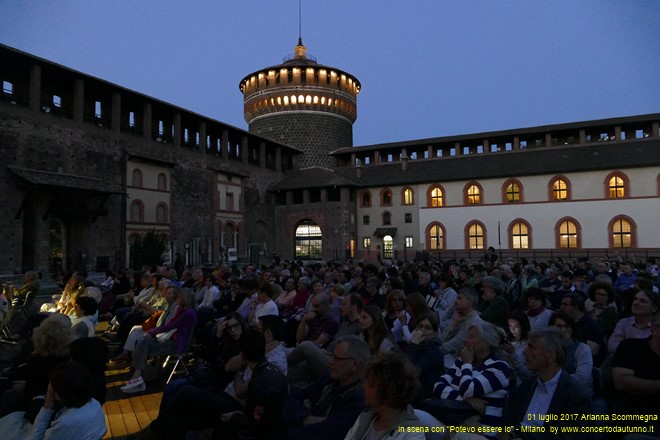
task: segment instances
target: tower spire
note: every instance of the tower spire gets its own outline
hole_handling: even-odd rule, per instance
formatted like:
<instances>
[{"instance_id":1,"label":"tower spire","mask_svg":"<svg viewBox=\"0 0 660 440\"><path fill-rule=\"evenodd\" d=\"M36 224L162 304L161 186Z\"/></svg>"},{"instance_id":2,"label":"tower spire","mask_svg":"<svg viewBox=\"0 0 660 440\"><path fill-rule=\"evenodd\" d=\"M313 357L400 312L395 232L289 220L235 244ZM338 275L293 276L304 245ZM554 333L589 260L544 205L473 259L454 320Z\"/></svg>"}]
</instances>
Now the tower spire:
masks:
<instances>
[{"instance_id":1,"label":"tower spire","mask_svg":"<svg viewBox=\"0 0 660 440\"><path fill-rule=\"evenodd\" d=\"M302 46L303 45L302 38L302 0L299 0L299 31L298 46Z\"/></svg>"}]
</instances>

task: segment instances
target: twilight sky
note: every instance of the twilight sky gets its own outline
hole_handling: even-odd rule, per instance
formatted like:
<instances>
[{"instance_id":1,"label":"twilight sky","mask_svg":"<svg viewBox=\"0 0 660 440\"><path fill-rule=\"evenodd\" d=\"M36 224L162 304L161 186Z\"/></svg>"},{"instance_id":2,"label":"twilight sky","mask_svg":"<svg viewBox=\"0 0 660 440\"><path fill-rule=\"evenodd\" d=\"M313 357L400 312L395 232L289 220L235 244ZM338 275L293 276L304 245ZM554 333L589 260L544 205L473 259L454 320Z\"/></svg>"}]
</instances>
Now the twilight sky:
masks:
<instances>
[{"instance_id":1,"label":"twilight sky","mask_svg":"<svg viewBox=\"0 0 660 440\"><path fill-rule=\"evenodd\" d=\"M354 127L354 145L360 145L660 112L660 0L302 0L302 37L309 51L320 63L350 72L362 82L362 91L358 96L358 118ZM298 37L298 0L178 0L0 0L0 42L18 49L247 130L238 83L246 75L261 68L281 63L284 56L292 53Z\"/></svg>"}]
</instances>

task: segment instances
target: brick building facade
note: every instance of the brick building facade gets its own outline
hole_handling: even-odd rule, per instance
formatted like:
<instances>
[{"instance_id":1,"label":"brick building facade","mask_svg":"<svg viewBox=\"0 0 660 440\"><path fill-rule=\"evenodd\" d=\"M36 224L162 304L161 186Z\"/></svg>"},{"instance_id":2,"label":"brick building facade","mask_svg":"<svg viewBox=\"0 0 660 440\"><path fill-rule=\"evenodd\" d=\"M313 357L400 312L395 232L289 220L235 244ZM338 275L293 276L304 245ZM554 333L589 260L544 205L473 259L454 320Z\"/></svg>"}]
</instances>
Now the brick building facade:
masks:
<instances>
[{"instance_id":1,"label":"brick building facade","mask_svg":"<svg viewBox=\"0 0 660 440\"><path fill-rule=\"evenodd\" d=\"M0 80L3 86L0 102L0 191L3 209L0 213L0 272L82 267L99 270L123 268L129 259L129 241L151 229L166 237L170 257L178 252L191 264L215 263L231 248L252 262L275 251L284 258L342 259L348 256L372 259L379 257L410 258L420 253L442 256L480 252L490 246L517 253L620 251L640 255L660 249L656 225L660 212L660 114L647 115L356 147L352 146L352 125L357 117L357 97L362 85L349 73L316 63L299 42L295 54L281 64L254 72L241 81L248 132L5 46L0 46Z\"/></svg>"}]
</instances>

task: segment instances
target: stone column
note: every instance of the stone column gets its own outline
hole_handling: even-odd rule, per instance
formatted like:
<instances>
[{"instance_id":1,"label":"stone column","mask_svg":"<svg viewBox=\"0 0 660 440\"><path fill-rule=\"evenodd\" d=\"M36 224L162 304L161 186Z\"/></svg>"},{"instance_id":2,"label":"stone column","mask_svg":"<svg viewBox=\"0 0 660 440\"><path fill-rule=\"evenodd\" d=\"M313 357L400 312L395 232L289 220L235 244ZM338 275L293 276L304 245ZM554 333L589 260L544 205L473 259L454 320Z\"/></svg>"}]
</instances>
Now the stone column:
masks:
<instances>
[{"instance_id":1,"label":"stone column","mask_svg":"<svg viewBox=\"0 0 660 440\"><path fill-rule=\"evenodd\" d=\"M281 147L277 146L275 152L275 168L277 172L281 172L282 170L282 151Z\"/></svg>"},{"instance_id":2,"label":"stone column","mask_svg":"<svg viewBox=\"0 0 660 440\"><path fill-rule=\"evenodd\" d=\"M224 160L228 160L228 131L227 129L223 129L221 133L221 155Z\"/></svg>"},{"instance_id":3,"label":"stone column","mask_svg":"<svg viewBox=\"0 0 660 440\"><path fill-rule=\"evenodd\" d=\"M311 196L310 191L309 189L304 189L303 192L303 204L307 205L310 204L311 200Z\"/></svg>"},{"instance_id":4,"label":"stone column","mask_svg":"<svg viewBox=\"0 0 660 440\"><path fill-rule=\"evenodd\" d=\"M152 139L152 107L150 103L145 103L143 107L143 119L142 123L143 137L146 139Z\"/></svg>"},{"instance_id":5,"label":"stone column","mask_svg":"<svg viewBox=\"0 0 660 440\"><path fill-rule=\"evenodd\" d=\"M512 147L513 151L519 150L520 148L520 140L519 136L514 136L513 141L513 145Z\"/></svg>"},{"instance_id":6,"label":"stone column","mask_svg":"<svg viewBox=\"0 0 660 440\"><path fill-rule=\"evenodd\" d=\"M248 142L248 137L244 134L241 139L241 149L240 153L243 165L244 164L248 164L249 155Z\"/></svg>"},{"instance_id":7,"label":"stone column","mask_svg":"<svg viewBox=\"0 0 660 440\"><path fill-rule=\"evenodd\" d=\"M177 112L174 114L173 123L173 147L181 147L181 138L182 134L181 121L181 114Z\"/></svg>"},{"instance_id":8,"label":"stone column","mask_svg":"<svg viewBox=\"0 0 660 440\"><path fill-rule=\"evenodd\" d=\"M115 92L112 96L111 126L112 130L117 132L121 131L121 95L119 92Z\"/></svg>"},{"instance_id":9,"label":"stone column","mask_svg":"<svg viewBox=\"0 0 660 440\"><path fill-rule=\"evenodd\" d=\"M266 146L264 141L259 142L259 155L260 167L265 169L266 165Z\"/></svg>"},{"instance_id":10,"label":"stone column","mask_svg":"<svg viewBox=\"0 0 660 440\"><path fill-rule=\"evenodd\" d=\"M585 129L580 129L579 132L579 144L585 144L586 142L586 133Z\"/></svg>"},{"instance_id":11,"label":"stone column","mask_svg":"<svg viewBox=\"0 0 660 440\"><path fill-rule=\"evenodd\" d=\"M455 155L458 156L462 155L463 153L461 150L461 146L460 142L455 142L454 147L455 151Z\"/></svg>"},{"instance_id":12,"label":"stone column","mask_svg":"<svg viewBox=\"0 0 660 440\"><path fill-rule=\"evenodd\" d=\"M205 121L200 121L199 124L199 146L198 148L205 153L209 151L209 146L207 142L206 123Z\"/></svg>"},{"instance_id":13,"label":"stone column","mask_svg":"<svg viewBox=\"0 0 660 440\"><path fill-rule=\"evenodd\" d=\"M74 120L79 123L82 123L84 119L84 80L76 79L74 83L74 89L73 110Z\"/></svg>"},{"instance_id":14,"label":"stone column","mask_svg":"<svg viewBox=\"0 0 660 440\"><path fill-rule=\"evenodd\" d=\"M545 136L545 147L552 146L552 134L550 133L546 133Z\"/></svg>"},{"instance_id":15,"label":"stone column","mask_svg":"<svg viewBox=\"0 0 660 440\"><path fill-rule=\"evenodd\" d=\"M41 67L37 65L32 65L30 72L29 101L29 106L30 110L35 111L40 111L41 103Z\"/></svg>"}]
</instances>

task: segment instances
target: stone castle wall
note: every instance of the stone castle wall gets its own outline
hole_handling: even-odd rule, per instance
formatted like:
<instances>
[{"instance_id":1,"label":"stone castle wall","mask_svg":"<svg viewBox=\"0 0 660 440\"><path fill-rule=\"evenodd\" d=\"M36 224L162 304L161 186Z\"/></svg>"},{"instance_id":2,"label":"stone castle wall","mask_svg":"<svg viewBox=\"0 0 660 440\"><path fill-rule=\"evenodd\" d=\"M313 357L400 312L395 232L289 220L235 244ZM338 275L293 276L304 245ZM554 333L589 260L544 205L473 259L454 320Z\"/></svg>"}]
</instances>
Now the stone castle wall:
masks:
<instances>
[{"instance_id":1,"label":"stone castle wall","mask_svg":"<svg viewBox=\"0 0 660 440\"><path fill-rule=\"evenodd\" d=\"M295 164L297 168L303 168L317 166L329 168L336 166L336 159L327 154L339 148L352 146L352 123L346 119L329 114L306 112L285 112L264 116L252 121L249 126L249 132L298 148L305 153L295 158Z\"/></svg>"}]
</instances>

